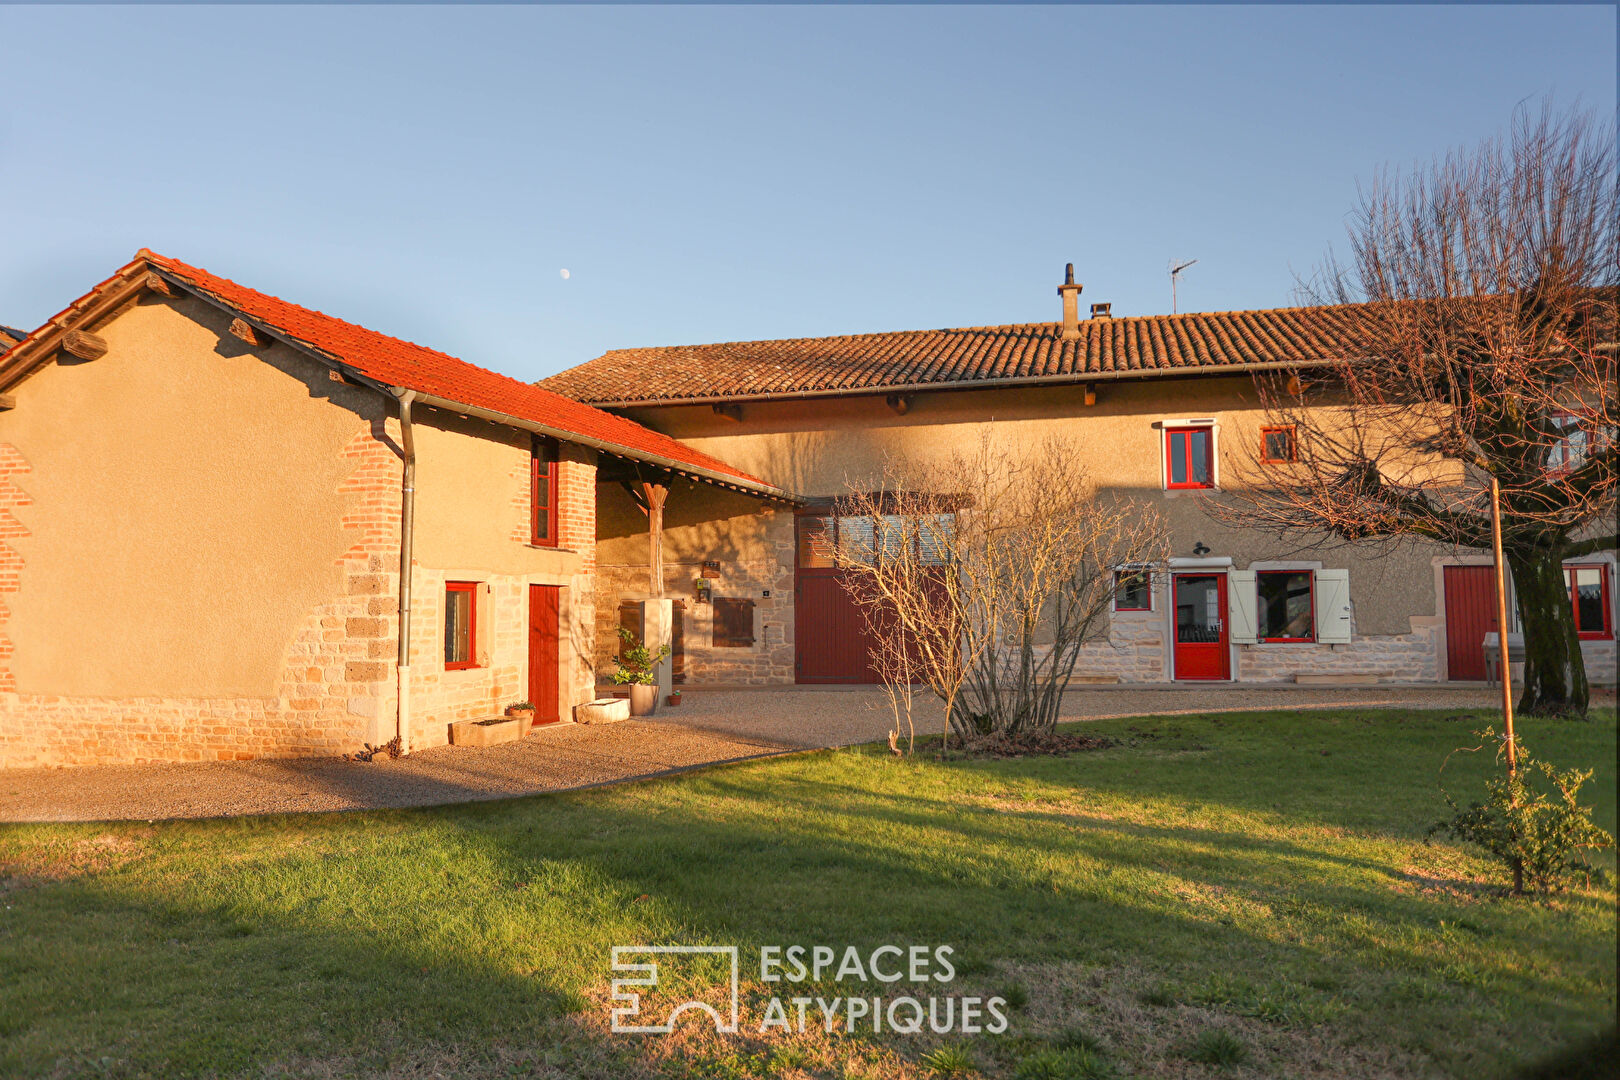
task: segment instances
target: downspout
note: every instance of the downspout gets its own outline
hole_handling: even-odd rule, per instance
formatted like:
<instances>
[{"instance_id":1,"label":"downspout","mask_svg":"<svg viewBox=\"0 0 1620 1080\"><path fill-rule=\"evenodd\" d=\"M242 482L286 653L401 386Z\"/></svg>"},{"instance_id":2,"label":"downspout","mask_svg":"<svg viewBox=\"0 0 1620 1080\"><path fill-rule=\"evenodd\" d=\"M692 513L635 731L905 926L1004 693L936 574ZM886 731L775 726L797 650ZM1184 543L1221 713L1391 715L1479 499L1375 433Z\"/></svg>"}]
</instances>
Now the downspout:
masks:
<instances>
[{"instance_id":1,"label":"downspout","mask_svg":"<svg viewBox=\"0 0 1620 1080\"><path fill-rule=\"evenodd\" d=\"M398 611L399 616L397 670L397 735L402 755L410 752L410 624L414 526L414 485L416 460L412 416L412 405L417 395L415 390L395 389L399 404L403 456Z\"/></svg>"}]
</instances>

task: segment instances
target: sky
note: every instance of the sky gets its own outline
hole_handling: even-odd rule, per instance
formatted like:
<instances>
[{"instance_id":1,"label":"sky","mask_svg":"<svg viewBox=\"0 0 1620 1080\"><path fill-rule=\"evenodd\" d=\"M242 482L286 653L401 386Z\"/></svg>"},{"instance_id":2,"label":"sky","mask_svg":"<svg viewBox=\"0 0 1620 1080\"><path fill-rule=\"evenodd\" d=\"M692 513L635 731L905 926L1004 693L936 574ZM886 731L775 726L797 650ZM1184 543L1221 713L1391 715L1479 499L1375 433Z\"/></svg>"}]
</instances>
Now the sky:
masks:
<instances>
[{"instance_id":1,"label":"sky","mask_svg":"<svg viewBox=\"0 0 1620 1080\"><path fill-rule=\"evenodd\" d=\"M1117 7L0 7L0 323L32 329L147 246L251 286L524 379L542 378L612 348L1057 320L1064 263L1073 261L1086 304L1110 301L1117 316L1170 311L1169 261L1199 260L1180 278L1181 311L1281 307L1294 301L1294 283L1338 243L1359 181L1501 131L1518 103L1550 94L1615 114L1617 10L1612 6L1277 6Z\"/></svg>"}]
</instances>

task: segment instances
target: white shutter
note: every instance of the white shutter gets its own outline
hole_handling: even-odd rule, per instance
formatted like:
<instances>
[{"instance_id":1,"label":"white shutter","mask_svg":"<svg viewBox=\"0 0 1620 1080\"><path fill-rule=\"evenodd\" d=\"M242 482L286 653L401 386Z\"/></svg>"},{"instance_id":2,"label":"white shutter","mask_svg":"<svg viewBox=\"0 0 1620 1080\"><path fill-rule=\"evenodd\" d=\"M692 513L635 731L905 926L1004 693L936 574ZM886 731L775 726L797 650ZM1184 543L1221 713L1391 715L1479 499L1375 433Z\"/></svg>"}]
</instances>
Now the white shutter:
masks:
<instances>
[{"instance_id":1,"label":"white shutter","mask_svg":"<svg viewBox=\"0 0 1620 1080\"><path fill-rule=\"evenodd\" d=\"M1257 605L1256 572L1252 570L1233 570L1228 575L1229 636L1232 643L1243 644L1252 644L1257 642Z\"/></svg>"},{"instance_id":2,"label":"white shutter","mask_svg":"<svg viewBox=\"0 0 1620 1080\"><path fill-rule=\"evenodd\" d=\"M1315 571L1315 626L1317 642L1331 644L1350 643L1352 639L1352 613L1350 595L1349 571L1345 569L1323 569Z\"/></svg>"}]
</instances>

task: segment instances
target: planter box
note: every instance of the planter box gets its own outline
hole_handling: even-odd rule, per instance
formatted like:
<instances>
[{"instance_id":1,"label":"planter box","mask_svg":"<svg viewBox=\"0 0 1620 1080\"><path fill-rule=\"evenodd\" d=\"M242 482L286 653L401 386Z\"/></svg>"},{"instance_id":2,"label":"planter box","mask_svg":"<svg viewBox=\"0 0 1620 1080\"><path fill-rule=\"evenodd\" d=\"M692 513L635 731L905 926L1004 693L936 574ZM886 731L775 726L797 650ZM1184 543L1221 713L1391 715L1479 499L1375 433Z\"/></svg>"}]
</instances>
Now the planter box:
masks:
<instances>
[{"instance_id":1,"label":"planter box","mask_svg":"<svg viewBox=\"0 0 1620 1080\"><path fill-rule=\"evenodd\" d=\"M449 725L451 745L486 747L521 739L523 726L517 718L501 716L482 719L454 722Z\"/></svg>"},{"instance_id":2,"label":"planter box","mask_svg":"<svg viewBox=\"0 0 1620 1080\"><path fill-rule=\"evenodd\" d=\"M630 703L628 698L601 698L575 707L575 721L581 724L595 724L616 722L628 719L630 715Z\"/></svg>"}]
</instances>

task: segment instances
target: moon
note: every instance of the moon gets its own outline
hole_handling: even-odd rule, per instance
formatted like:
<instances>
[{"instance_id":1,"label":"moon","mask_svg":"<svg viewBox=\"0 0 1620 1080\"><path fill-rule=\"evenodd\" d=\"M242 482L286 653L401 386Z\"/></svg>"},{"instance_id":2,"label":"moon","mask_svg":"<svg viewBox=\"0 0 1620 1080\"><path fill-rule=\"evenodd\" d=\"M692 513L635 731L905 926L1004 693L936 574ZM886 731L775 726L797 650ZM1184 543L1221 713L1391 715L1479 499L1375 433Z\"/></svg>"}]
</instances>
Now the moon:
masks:
<instances>
[{"instance_id":1,"label":"moon","mask_svg":"<svg viewBox=\"0 0 1620 1080\"><path fill-rule=\"evenodd\" d=\"M559 272L562 279L566 280L571 277L571 272L566 268L562 268Z\"/></svg>"}]
</instances>

